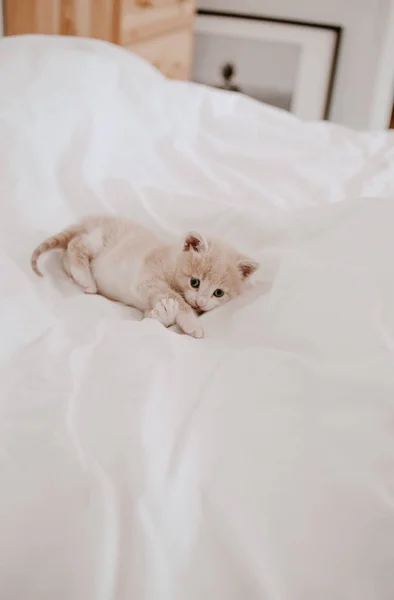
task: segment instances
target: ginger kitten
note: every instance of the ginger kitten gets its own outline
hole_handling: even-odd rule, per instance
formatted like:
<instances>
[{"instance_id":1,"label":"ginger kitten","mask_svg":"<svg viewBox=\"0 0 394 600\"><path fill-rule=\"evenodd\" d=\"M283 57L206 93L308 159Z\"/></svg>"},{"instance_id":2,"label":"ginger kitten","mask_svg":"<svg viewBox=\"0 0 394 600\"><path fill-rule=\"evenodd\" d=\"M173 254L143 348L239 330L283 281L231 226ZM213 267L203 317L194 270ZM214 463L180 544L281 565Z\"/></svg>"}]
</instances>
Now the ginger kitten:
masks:
<instances>
[{"instance_id":1,"label":"ginger kitten","mask_svg":"<svg viewBox=\"0 0 394 600\"><path fill-rule=\"evenodd\" d=\"M89 294L99 293L108 298L138 308L147 317L157 320L167 327L176 323L187 334L197 338L203 337L204 332L196 316L223 304L243 292L247 278L258 269L258 262L243 255L222 240L211 238L207 239L197 232L189 232L180 243L163 243L150 231L128 219L110 216L86 217L81 222L46 240L36 248L31 258L31 267L41 277L37 262L41 254L57 248L63 249L63 267L68 275Z\"/></svg>"}]
</instances>

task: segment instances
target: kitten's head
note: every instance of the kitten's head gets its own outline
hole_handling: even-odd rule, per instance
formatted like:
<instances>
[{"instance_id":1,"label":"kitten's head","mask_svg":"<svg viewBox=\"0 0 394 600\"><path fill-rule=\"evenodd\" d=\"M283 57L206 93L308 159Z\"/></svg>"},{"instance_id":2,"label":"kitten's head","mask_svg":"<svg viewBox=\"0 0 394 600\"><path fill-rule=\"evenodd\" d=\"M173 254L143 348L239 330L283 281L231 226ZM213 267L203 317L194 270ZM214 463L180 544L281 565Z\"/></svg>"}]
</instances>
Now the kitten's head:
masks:
<instances>
[{"instance_id":1,"label":"kitten's head","mask_svg":"<svg viewBox=\"0 0 394 600\"><path fill-rule=\"evenodd\" d=\"M213 239L207 240L200 234L192 231L185 236L182 251L178 258L175 278L177 285L186 301L198 312L206 312L224 303L243 292L247 279L258 269L258 263L252 259L242 255L236 250L223 241Z\"/></svg>"}]
</instances>

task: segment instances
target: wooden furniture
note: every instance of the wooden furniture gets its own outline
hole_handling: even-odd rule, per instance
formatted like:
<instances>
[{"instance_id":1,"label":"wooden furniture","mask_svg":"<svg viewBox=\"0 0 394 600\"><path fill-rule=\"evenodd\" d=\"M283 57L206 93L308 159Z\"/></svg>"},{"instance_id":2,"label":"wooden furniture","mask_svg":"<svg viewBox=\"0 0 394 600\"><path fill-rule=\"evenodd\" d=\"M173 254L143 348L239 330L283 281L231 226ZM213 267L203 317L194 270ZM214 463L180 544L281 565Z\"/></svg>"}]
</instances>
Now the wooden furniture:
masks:
<instances>
[{"instance_id":1,"label":"wooden furniture","mask_svg":"<svg viewBox=\"0 0 394 600\"><path fill-rule=\"evenodd\" d=\"M179 79L188 79L190 75L193 43L193 24L195 9L195 0L4 0L4 35L12 35L32 33L71 35L103 39L123 46L133 51L149 61L169 77Z\"/></svg>"}]
</instances>

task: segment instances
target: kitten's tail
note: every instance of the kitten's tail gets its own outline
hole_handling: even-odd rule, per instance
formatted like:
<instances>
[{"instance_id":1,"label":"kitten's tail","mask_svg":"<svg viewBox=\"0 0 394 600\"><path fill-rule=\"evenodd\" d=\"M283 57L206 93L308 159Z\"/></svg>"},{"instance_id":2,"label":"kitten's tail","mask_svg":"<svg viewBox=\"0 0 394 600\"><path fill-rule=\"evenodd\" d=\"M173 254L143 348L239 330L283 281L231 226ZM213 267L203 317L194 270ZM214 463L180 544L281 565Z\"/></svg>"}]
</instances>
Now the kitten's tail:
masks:
<instances>
[{"instance_id":1,"label":"kitten's tail","mask_svg":"<svg viewBox=\"0 0 394 600\"><path fill-rule=\"evenodd\" d=\"M40 244L34 251L31 257L31 266L33 270L38 276L42 277L42 274L39 269L37 265L38 260L41 255L42 254L51 250L58 249L66 249L69 243L81 230L81 226L74 226L76 227L71 227L47 239Z\"/></svg>"}]
</instances>

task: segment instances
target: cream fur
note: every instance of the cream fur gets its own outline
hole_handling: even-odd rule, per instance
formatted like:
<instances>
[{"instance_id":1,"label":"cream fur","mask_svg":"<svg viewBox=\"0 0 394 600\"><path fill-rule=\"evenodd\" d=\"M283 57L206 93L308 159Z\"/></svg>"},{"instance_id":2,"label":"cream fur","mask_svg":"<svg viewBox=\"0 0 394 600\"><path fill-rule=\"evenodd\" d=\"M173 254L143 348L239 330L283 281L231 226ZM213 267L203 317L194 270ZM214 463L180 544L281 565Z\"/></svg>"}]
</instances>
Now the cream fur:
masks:
<instances>
[{"instance_id":1,"label":"cream fur","mask_svg":"<svg viewBox=\"0 0 394 600\"><path fill-rule=\"evenodd\" d=\"M176 323L187 334L197 338L203 337L204 333L196 313L206 312L242 293L246 279L258 268L257 262L243 255L222 240L211 238L207 239L197 232L188 233L180 243L166 244L159 240L153 233L130 220L116 216L87 217L80 223L43 242L34 252L31 259L33 271L41 275L36 264L40 255L51 249L62 248L64 269L74 281L82 287L86 293L99 293L106 297L140 309L146 317L156 319L167 327ZM191 279L200 280L197 288L192 286ZM213 294L222 289L223 297L217 297Z\"/></svg>"}]
</instances>

